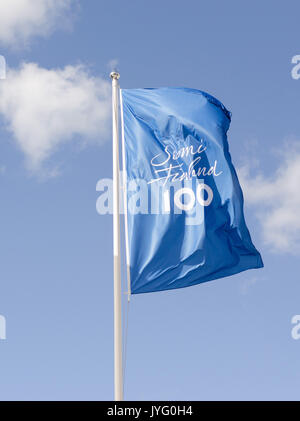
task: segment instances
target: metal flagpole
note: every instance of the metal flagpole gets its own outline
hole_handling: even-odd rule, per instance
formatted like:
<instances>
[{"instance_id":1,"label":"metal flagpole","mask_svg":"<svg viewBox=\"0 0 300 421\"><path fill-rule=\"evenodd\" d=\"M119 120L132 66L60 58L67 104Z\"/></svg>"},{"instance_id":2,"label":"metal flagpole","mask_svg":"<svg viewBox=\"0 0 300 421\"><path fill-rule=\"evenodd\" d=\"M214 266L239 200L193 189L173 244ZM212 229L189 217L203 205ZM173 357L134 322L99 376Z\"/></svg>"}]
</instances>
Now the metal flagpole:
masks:
<instances>
[{"instance_id":1,"label":"metal flagpole","mask_svg":"<svg viewBox=\"0 0 300 421\"><path fill-rule=\"evenodd\" d=\"M110 76L112 80L112 102L113 124L113 238L114 260L114 385L115 401L123 401L123 380L122 357L122 327L121 304L121 290L120 247L120 228L119 205L119 182L120 184L119 175L119 102L119 85L118 81L120 74L116 72L112 72Z\"/></svg>"}]
</instances>

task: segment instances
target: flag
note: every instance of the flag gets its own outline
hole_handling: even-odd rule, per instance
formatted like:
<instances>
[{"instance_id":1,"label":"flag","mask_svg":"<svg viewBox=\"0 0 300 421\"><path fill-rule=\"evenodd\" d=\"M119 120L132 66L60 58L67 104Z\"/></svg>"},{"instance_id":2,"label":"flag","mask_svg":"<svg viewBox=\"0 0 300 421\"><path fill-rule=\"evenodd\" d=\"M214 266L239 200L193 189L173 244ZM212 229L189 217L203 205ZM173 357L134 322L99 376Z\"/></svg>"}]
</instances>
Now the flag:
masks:
<instances>
[{"instance_id":1,"label":"flag","mask_svg":"<svg viewBox=\"0 0 300 421\"><path fill-rule=\"evenodd\" d=\"M250 269L263 267L261 256L254 246L245 222L243 211L243 194L229 152L227 135L232 115L220 101L208 94L198 90L185 88L154 88L152 89L121 89L121 112L122 118L124 163L126 170L125 188L126 226L126 239L131 293L136 294L186 287L228 276Z\"/></svg>"}]
</instances>

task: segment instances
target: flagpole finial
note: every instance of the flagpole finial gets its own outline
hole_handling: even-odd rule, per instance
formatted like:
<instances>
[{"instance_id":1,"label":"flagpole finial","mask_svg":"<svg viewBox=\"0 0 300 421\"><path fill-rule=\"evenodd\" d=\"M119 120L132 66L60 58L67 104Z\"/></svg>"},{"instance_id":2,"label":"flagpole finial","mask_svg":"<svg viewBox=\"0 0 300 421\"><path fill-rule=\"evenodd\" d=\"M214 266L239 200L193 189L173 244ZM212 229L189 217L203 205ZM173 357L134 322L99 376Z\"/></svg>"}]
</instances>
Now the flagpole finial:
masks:
<instances>
[{"instance_id":1,"label":"flagpole finial","mask_svg":"<svg viewBox=\"0 0 300 421\"><path fill-rule=\"evenodd\" d=\"M118 80L120 78L120 74L118 72L114 71L110 73L110 78L114 80Z\"/></svg>"}]
</instances>

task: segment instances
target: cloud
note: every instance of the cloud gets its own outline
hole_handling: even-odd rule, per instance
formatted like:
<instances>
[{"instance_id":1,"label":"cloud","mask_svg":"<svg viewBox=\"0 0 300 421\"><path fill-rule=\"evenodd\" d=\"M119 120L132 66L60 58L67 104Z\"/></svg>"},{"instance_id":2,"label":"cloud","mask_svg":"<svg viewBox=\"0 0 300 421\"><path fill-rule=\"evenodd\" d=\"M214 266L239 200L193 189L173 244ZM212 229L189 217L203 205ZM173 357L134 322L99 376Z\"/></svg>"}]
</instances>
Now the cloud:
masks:
<instances>
[{"instance_id":1,"label":"cloud","mask_svg":"<svg viewBox=\"0 0 300 421\"><path fill-rule=\"evenodd\" d=\"M246 204L254 207L254 211L260 223L262 235L265 244L274 252L283 252L298 255L300 254L300 220L299 216L300 202L300 191L299 187L300 173L300 142L294 141L286 141L283 148L277 155L279 163L273 175L266 177L262 171L253 176L249 166L242 167L239 171L239 177L244 193Z\"/></svg>"},{"instance_id":2,"label":"cloud","mask_svg":"<svg viewBox=\"0 0 300 421\"><path fill-rule=\"evenodd\" d=\"M72 6L77 5L77 0L10 0L5 2L5 5L1 5L0 22L0 44L8 46L26 45L34 36L47 36L58 26L68 26L72 19Z\"/></svg>"},{"instance_id":3,"label":"cloud","mask_svg":"<svg viewBox=\"0 0 300 421\"><path fill-rule=\"evenodd\" d=\"M3 115L6 123L6 127L12 134L18 146L25 155L27 167L31 170L36 172L42 169L43 164L63 143L80 140L84 145L88 142L103 142L107 137L110 127L111 97L110 82L97 77L91 76L87 68L81 65L49 70L41 67L34 63L25 63L18 69L9 69L6 81L0 84L0 111Z\"/></svg>"}]
</instances>

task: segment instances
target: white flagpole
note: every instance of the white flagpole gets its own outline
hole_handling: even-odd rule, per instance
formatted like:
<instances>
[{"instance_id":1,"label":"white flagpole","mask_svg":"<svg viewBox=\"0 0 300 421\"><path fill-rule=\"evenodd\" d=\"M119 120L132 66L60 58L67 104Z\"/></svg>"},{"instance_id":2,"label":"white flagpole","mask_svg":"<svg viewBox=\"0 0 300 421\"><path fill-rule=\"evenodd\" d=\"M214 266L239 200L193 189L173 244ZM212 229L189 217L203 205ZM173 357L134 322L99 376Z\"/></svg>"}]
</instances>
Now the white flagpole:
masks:
<instances>
[{"instance_id":1,"label":"white flagpole","mask_svg":"<svg viewBox=\"0 0 300 421\"><path fill-rule=\"evenodd\" d=\"M115 401L123 401L123 382L122 359L122 326L121 303L121 284L120 251L120 223L119 192L120 188L119 171L119 91L119 85L118 81L120 74L116 72L112 72L110 76L112 80L112 102L113 124L113 238L114 260L114 387Z\"/></svg>"}]
</instances>

